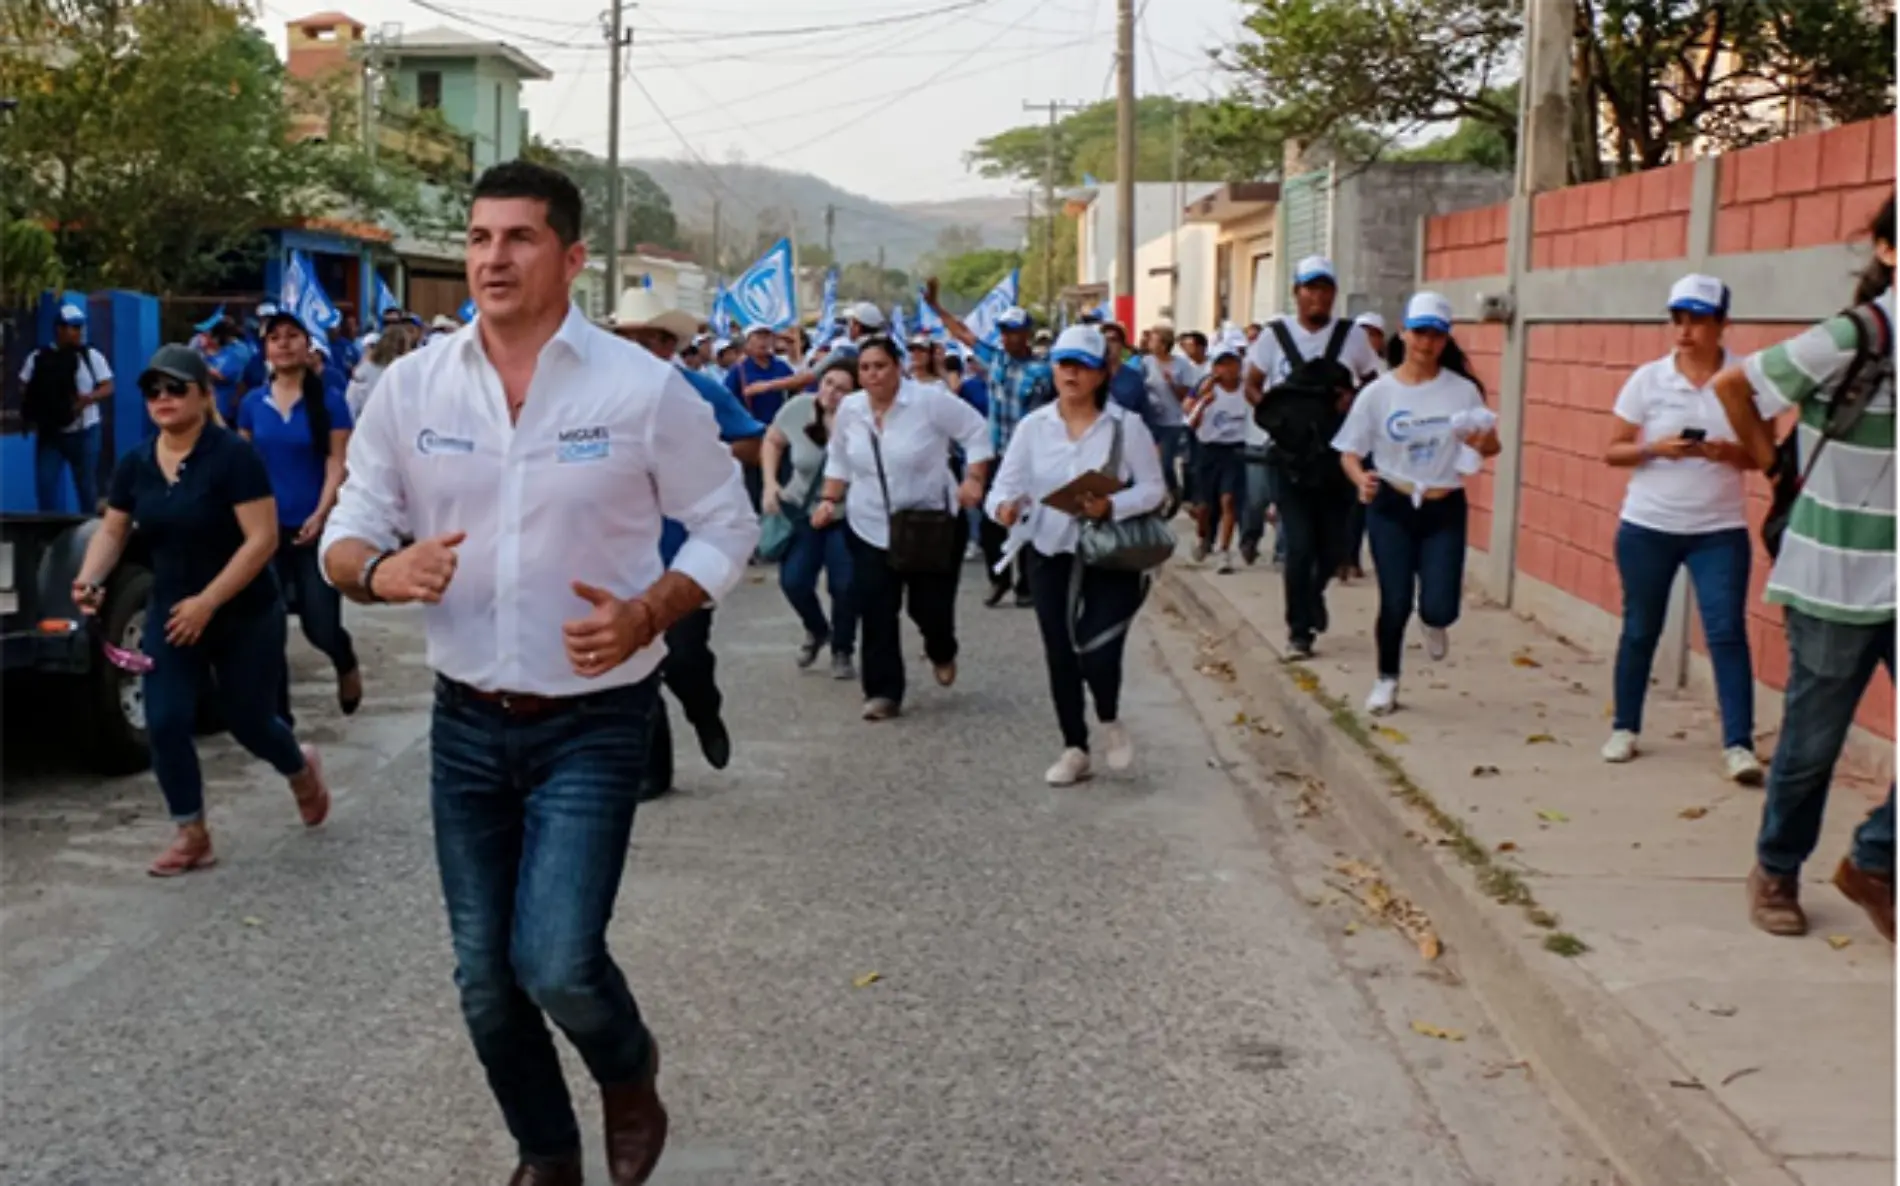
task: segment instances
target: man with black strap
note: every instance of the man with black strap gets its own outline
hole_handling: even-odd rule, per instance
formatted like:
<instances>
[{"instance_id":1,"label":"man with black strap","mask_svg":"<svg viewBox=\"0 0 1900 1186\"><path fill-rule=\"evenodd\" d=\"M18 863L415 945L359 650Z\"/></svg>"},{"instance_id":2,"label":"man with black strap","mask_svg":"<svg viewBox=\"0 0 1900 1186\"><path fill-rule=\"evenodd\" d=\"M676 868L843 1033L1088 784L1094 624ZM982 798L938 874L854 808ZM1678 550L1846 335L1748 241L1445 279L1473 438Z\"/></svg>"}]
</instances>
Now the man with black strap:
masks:
<instances>
[{"instance_id":1,"label":"man with black strap","mask_svg":"<svg viewBox=\"0 0 1900 1186\"><path fill-rule=\"evenodd\" d=\"M1269 454L1279 496L1280 528L1287 545L1284 579L1290 659L1311 657L1316 639L1329 625L1323 590L1344 555L1354 494L1329 443L1358 386L1378 373L1378 359L1362 326L1333 318L1337 286L1332 262L1312 255L1300 261L1295 270L1295 315L1274 317L1253 342L1247 355L1246 390L1261 425L1274 437ZM1336 393L1331 399L1305 398Z\"/></svg>"}]
</instances>

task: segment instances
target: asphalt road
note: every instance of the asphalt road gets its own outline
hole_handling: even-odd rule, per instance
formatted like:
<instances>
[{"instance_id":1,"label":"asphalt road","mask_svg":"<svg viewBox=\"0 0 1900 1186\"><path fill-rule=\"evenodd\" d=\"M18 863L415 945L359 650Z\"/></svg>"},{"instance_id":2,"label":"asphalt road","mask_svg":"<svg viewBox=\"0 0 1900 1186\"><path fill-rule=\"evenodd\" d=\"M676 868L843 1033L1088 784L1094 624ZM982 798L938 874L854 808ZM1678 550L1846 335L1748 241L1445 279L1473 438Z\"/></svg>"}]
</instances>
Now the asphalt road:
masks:
<instances>
[{"instance_id":1,"label":"asphalt road","mask_svg":"<svg viewBox=\"0 0 1900 1186\"><path fill-rule=\"evenodd\" d=\"M656 1184L742 1186L758 1183L1111 1183L1581 1186L1615 1180L1580 1149L1457 980L1455 954L1426 965L1405 939L1362 919L1327 883L1349 850L1297 777L1239 742L1220 682L1195 672L1197 639L1151 611L1132 644L1125 714L1141 750L1134 772L1057 792L1040 781L1058 746L1032 619L1025 611L984 611L966 588L961 684L917 689L901 722L861 723L857 687L792 668L796 619L761 575L722 606L714 633L738 756L723 774L683 758L680 794L642 810L611 940L668 1055L662 1085L675 1134ZM13 1185L502 1183L513 1154L460 1025L425 808L427 675L412 614L381 609L352 616L370 678L365 710L345 723L331 707L328 674L296 643L297 710L327 754L338 805L326 827L306 834L279 779L217 737L204 743L221 866L173 883L150 882L141 870L165 839L164 813L148 777L105 782L79 774L55 728L10 702L0 863L0 1178ZM1413 1021L1457 1033L1458 1041L1420 1035ZM570 1056L577 1101L594 1098ZM913 654L913 687L930 682Z\"/></svg>"}]
</instances>

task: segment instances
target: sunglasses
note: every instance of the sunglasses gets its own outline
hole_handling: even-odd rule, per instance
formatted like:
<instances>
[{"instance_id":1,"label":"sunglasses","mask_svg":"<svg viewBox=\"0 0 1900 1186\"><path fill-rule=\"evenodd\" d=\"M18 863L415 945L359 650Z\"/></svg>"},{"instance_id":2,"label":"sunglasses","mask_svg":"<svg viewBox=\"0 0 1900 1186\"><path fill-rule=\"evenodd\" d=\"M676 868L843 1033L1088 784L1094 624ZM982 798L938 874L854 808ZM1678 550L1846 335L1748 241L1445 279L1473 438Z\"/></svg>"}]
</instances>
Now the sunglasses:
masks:
<instances>
[{"instance_id":1,"label":"sunglasses","mask_svg":"<svg viewBox=\"0 0 1900 1186\"><path fill-rule=\"evenodd\" d=\"M183 398L190 393L191 385L177 379L167 379L150 383L144 386L143 391L144 398L149 402L164 396Z\"/></svg>"}]
</instances>

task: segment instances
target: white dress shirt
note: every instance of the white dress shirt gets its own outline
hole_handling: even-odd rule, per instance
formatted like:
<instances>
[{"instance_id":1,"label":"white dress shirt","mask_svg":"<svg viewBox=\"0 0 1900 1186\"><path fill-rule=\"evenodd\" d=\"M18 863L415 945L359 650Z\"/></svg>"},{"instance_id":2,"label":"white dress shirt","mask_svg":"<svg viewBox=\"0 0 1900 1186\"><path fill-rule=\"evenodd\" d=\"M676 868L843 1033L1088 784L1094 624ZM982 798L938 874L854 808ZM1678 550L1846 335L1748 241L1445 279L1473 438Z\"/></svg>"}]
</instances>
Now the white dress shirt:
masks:
<instances>
[{"instance_id":1,"label":"white dress shirt","mask_svg":"<svg viewBox=\"0 0 1900 1186\"><path fill-rule=\"evenodd\" d=\"M1154 439L1140 417L1111 402L1079 439L1072 439L1055 403L1045 405L1025 417L1016 428L986 503L986 512L995 519L1001 507L1013 501L1027 500L1018 528L1028 530L1028 543L1045 556L1075 551L1079 529L1075 517L1042 504L1042 499L1088 471L1105 469L1113 446L1114 425L1121 424L1123 435L1120 479L1129 484L1110 496L1113 519L1121 520L1155 510L1165 500L1167 489Z\"/></svg>"},{"instance_id":2,"label":"white dress shirt","mask_svg":"<svg viewBox=\"0 0 1900 1186\"><path fill-rule=\"evenodd\" d=\"M322 537L323 552L347 537L394 549L401 534L419 539L465 531L455 575L440 605L426 607L428 662L442 676L484 690L566 697L636 683L657 669L666 649L659 639L604 676L588 680L571 671L561 626L592 611L570 586L578 580L628 599L648 589L665 571L658 552L663 517L680 521L690 534L672 565L717 600L737 584L760 535L737 465L720 436L711 408L675 367L593 325L572 307L559 332L542 348L517 424L511 424L503 387L473 324L389 366L350 439L347 477Z\"/></svg>"},{"instance_id":3,"label":"white dress shirt","mask_svg":"<svg viewBox=\"0 0 1900 1186\"><path fill-rule=\"evenodd\" d=\"M954 477L949 468L949 447L959 443L969 465L993 459L995 453L986 419L960 398L938 384L923 384L904 378L879 430L867 393L860 391L847 396L838 407L828 446L824 477L848 483L844 510L847 524L861 540L881 550L889 547L889 515L892 510L956 510ZM881 449L891 502L887 507L872 442L875 437Z\"/></svg>"}]
</instances>

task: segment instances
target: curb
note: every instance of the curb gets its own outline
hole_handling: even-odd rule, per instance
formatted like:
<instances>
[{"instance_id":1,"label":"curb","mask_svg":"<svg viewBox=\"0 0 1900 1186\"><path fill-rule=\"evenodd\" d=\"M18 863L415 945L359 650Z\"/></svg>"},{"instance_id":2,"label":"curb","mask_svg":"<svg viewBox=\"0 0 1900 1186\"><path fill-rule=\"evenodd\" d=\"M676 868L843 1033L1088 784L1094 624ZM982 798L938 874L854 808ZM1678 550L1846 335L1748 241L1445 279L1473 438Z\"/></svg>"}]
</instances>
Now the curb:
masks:
<instances>
[{"instance_id":1,"label":"curb","mask_svg":"<svg viewBox=\"0 0 1900 1186\"><path fill-rule=\"evenodd\" d=\"M1394 793L1392 779L1359 744L1341 733L1328 708L1302 689L1282 665L1283 655L1228 599L1200 577L1167 566L1160 573L1155 590L1196 626L1232 643L1238 686L1278 715L1286 741L1326 784L1338 815L1368 846L1373 856L1429 916L1458 961L1461 973L1507 1041L1533 1065L1547 1091L1631 1186L1800 1186L1795 1178L1705 1091L1670 1086L1695 1080L1610 994L1567 960L1542 950L1542 937L1516 908L1501 906L1479 888L1473 875L1437 845L1420 845L1417 833L1430 825Z\"/></svg>"}]
</instances>

